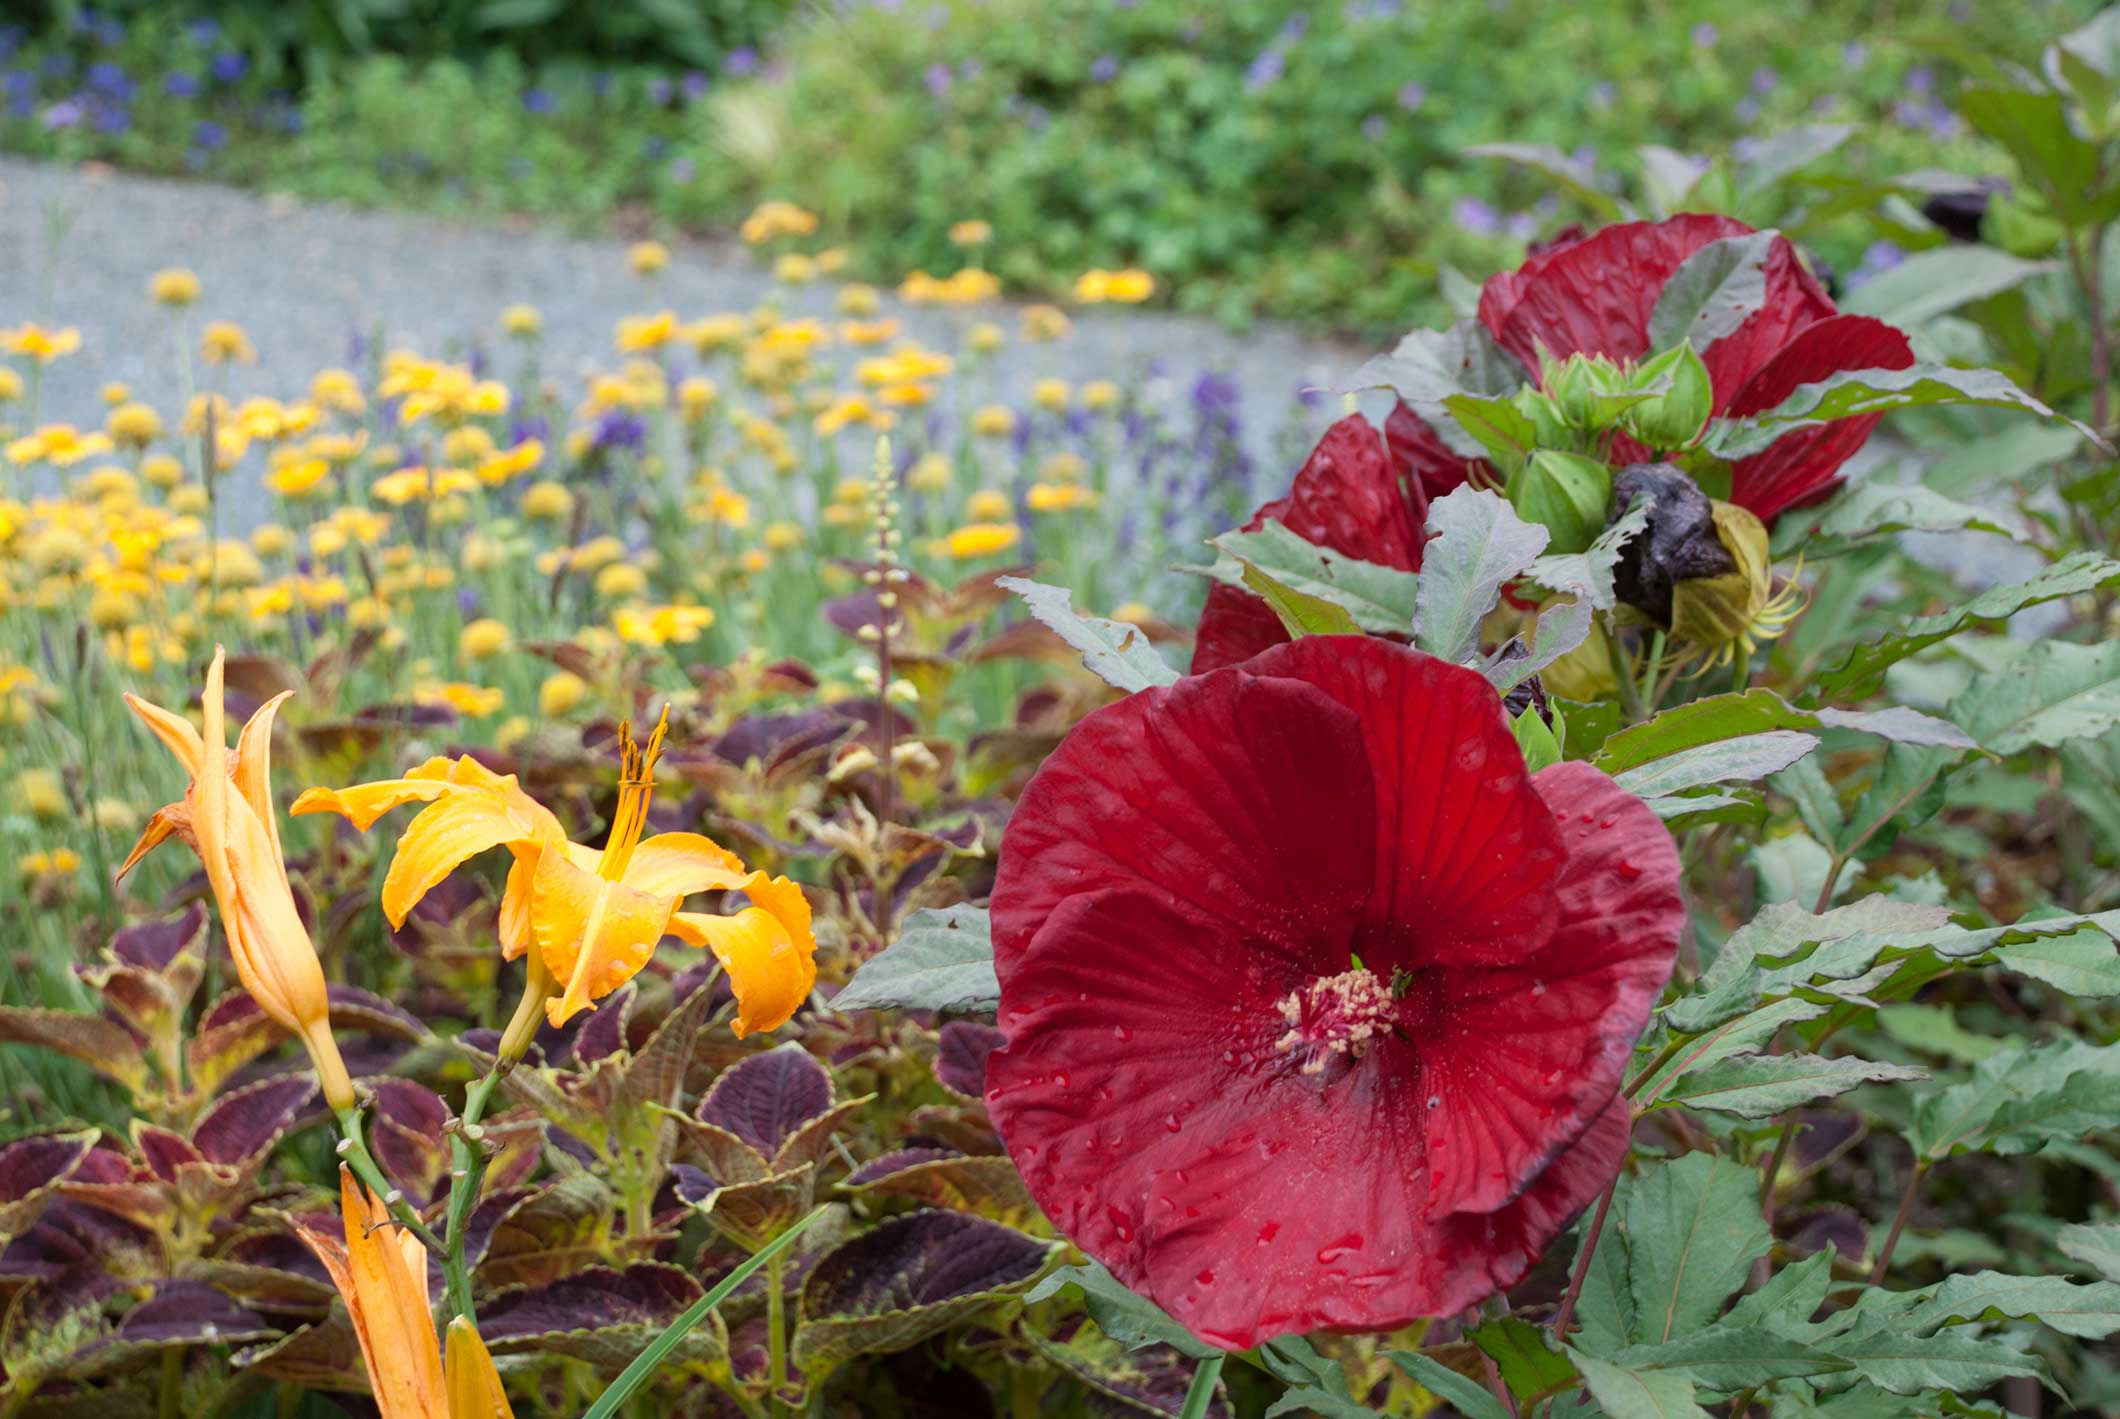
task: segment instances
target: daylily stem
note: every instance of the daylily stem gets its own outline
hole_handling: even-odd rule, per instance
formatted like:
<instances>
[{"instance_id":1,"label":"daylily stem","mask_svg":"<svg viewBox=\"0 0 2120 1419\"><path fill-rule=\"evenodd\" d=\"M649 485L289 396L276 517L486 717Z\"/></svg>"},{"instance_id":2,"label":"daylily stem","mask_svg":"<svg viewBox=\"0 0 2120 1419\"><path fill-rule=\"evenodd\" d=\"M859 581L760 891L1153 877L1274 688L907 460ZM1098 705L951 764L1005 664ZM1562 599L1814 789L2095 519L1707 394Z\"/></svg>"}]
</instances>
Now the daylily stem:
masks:
<instances>
[{"instance_id":1,"label":"daylily stem","mask_svg":"<svg viewBox=\"0 0 2120 1419\"><path fill-rule=\"evenodd\" d=\"M769 1259L766 1266L768 1301L768 1383L772 1411L776 1416L785 1412L782 1394L787 1382L784 1280L782 1254L776 1251Z\"/></svg>"},{"instance_id":2,"label":"daylily stem","mask_svg":"<svg viewBox=\"0 0 2120 1419\"><path fill-rule=\"evenodd\" d=\"M476 1130L490 1096L510 1061L503 1060L467 1090L464 1108L457 1128L451 1134L452 1178L445 1223L446 1246L442 1256L450 1313L476 1322L471 1279L465 1253L467 1226L480 1196L489 1154L471 1135Z\"/></svg>"},{"instance_id":3,"label":"daylily stem","mask_svg":"<svg viewBox=\"0 0 2120 1419\"><path fill-rule=\"evenodd\" d=\"M434 1253L446 1258L447 1250L440 1238L425 1224L381 1171L365 1144L361 1117L357 1106L336 1111L342 1142L340 1153L357 1178L385 1205L395 1220Z\"/></svg>"}]
</instances>

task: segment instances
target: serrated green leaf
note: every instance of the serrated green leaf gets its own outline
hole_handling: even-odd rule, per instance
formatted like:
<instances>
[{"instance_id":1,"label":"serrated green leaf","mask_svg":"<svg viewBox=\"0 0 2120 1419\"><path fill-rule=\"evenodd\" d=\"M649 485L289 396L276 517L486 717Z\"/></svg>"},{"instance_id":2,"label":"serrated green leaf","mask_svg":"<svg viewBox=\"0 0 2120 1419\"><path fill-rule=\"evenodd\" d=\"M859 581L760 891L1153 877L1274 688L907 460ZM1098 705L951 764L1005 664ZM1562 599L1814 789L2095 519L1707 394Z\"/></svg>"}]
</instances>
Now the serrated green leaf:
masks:
<instances>
[{"instance_id":1,"label":"serrated green leaf","mask_svg":"<svg viewBox=\"0 0 2120 1419\"><path fill-rule=\"evenodd\" d=\"M1689 1335L1710 1323L1772 1241L1759 1209L1757 1172L1734 1161L1692 1152L1673 1161L1654 1164L1622 1182L1586 1277L1578 1312L1582 1319L1581 1344L1604 1355L1634 1344L1661 1344Z\"/></svg>"},{"instance_id":2,"label":"serrated green leaf","mask_svg":"<svg viewBox=\"0 0 2120 1419\"><path fill-rule=\"evenodd\" d=\"M1360 634L1360 629L1345 609L1329 601L1294 590L1252 565L1245 564L1242 572L1243 584L1263 599L1274 612L1291 636L1314 634Z\"/></svg>"},{"instance_id":3,"label":"serrated green leaf","mask_svg":"<svg viewBox=\"0 0 2120 1419\"><path fill-rule=\"evenodd\" d=\"M1364 631L1404 635L1412 625L1420 582L1416 574L1351 558L1307 541L1277 521L1268 520L1257 532L1230 532L1213 539L1212 545L1224 554L1206 573L1217 580L1251 589L1244 580L1244 569L1253 567L1300 596L1317 599L1339 607Z\"/></svg>"},{"instance_id":4,"label":"serrated green leaf","mask_svg":"<svg viewBox=\"0 0 2120 1419\"><path fill-rule=\"evenodd\" d=\"M1855 648L1839 667L1820 676L1816 686L1820 694L1834 697L1857 698L1873 693L1889 666L1978 622L2001 620L2029 607L2120 583L2120 563L2092 551L2080 551L2063 558L2025 582L1991 588L1950 610L1912 620L1883 638Z\"/></svg>"},{"instance_id":5,"label":"serrated green leaf","mask_svg":"<svg viewBox=\"0 0 2120 1419\"><path fill-rule=\"evenodd\" d=\"M2011 1377L2045 1378L2045 1368L2038 1360L1998 1342L1949 1334L1928 1336L1913 1335L1881 1324L1818 1340L1820 1346L1853 1362L1864 1380L1896 1395L1914 1395L1932 1391L1976 1392Z\"/></svg>"},{"instance_id":6,"label":"serrated green leaf","mask_svg":"<svg viewBox=\"0 0 2120 1419\"><path fill-rule=\"evenodd\" d=\"M1938 1283L1908 1291L1865 1290L1853 1307L1861 1316L1917 1332L1928 1332L1944 1326L1985 1319L2035 1319L2052 1329L2077 1338L2101 1339L2120 1330L2120 1285L2109 1281L2084 1283L2057 1276L2021 1276L1988 1270L1953 1275Z\"/></svg>"},{"instance_id":7,"label":"serrated green leaf","mask_svg":"<svg viewBox=\"0 0 2120 1419\"><path fill-rule=\"evenodd\" d=\"M1081 654L1085 666L1114 687L1130 693L1155 686L1175 683L1180 674L1163 660L1139 626L1081 614L1071 607L1071 591L1018 577L1000 577L996 584L1021 596L1034 616Z\"/></svg>"},{"instance_id":8,"label":"serrated green leaf","mask_svg":"<svg viewBox=\"0 0 2120 1419\"><path fill-rule=\"evenodd\" d=\"M1092 1318L1107 1336L1132 1350L1152 1345L1168 1345L1197 1360L1220 1352L1200 1340L1151 1301L1127 1288L1099 1263L1091 1261L1081 1265L1067 1266L1051 1271L1024 1295L1026 1305L1049 1299L1071 1286L1080 1292Z\"/></svg>"},{"instance_id":9,"label":"serrated green leaf","mask_svg":"<svg viewBox=\"0 0 2120 1419\"><path fill-rule=\"evenodd\" d=\"M999 985L995 972L989 915L984 908L962 905L939 909L922 909L907 918L896 941L864 964L831 1004L836 1011L886 1008L991 1012L998 1005Z\"/></svg>"},{"instance_id":10,"label":"serrated green leaf","mask_svg":"<svg viewBox=\"0 0 2120 1419\"><path fill-rule=\"evenodd\" d=\"M1727 1321L1666 1344L1632 1346L1609 1357L1612 1363L1637 1371L1682 1369L1707 1388L1727 1392L1759 1387L1777 1380L1852 1370L1851 1361L1808 1343L1765 1328L1736 1325Z\"/></svg>"},{"instance_id":11,"label":"serrated green leaf","mask_svg":"<svg viewBox=\"0 0 2120 1419\"><path fill-rule=\"evenodd\" d=\"M1848 293L1840 303L1843 312L1868 315L1902 327L1917 324L1964 305L2013 288L2027 280L2055 269L2055 263L2023 260L1997 248L1982 244L1953 243L1917 252Z\"/></svg>"},{"instance_id":12,"label":"serrated green leaf","mask_svg":"<svg viewBox=\"0 0 2120 1419\"><path fill-rule=\"evenodd\" d=\"M1811 1319L1824 1305L1833 1284L1832 1267L1835 1251L1831 1246L1782 1268L1755 1290L1739 1298L1721 1322L1720 1327L1757 1327L1788 1337L1806 1341L1829 1328Z\"/></svg>"},{"instance_id":13,"label":"serrated green leaf","mask_svg":"<svg viewBox=\"0 0 2120 1419\"><path fill-rule=\"evenodd\" d=\"M2057 1244L2064 1254L2093 1268L2109 1281L2120 1282L2120 1223L2074 1224L2061 1228L2056 1238Z\"/></svg>"},{"instance_id":14,"label":"serrated green leaf","mask_svg":"<svg viewBox=\"0 0 2120 1419\"><path fill-rule=\"evenodd\" d=\"M1819 426L1841 419L1910 408L1968 404L2011 408L2067 423L2093 444L2110 452L2102 437L2087 426L2058 414L1998 371L1918 363L1906 369L1843 371L1801 386L1778 405L1756 415L1712 421L1701 445L1709 454L1732 462L1762 453L1792 429Z\"/></svg>"},{"instance_id":15,"label":"serrated green leaf","mask_svg":"<svg viewBox=\"0 0 2120 1419\"><path fill-rule=\"evenodd\" d=\"M1444 402L1450 395L1509 396L1527 383L1527 372L1493 337L1477 319L1464 319L1444 331L1417 329L1404 336L1391 353L1373 358L1358 369L1344 392L1388 387L1417 412L1451 451L1465 458L1484 458L1488 450L1461 427Z\"/></svg>"},{"instance_id":16,"label":"serrated green leaf","mask_svg":"<svg viewBox=\"0 0 2120 1419\"><path fill-rule=\"evenodd\" d=\"M1570 594L1593 610L1610 610L1616 605L1614 571L1626 544L1645 529L1654 499L1638 496L1623 515L1611 523L1584 552L1541 556L1530 563L1524 574L1531 580L1553 591Z\"/></svg>"},{"instance_id":17,"label":"serrated green leaf","mask_svg":"<svg viewBox=\"0 0 2120 1419\"><path fill-rule=\"evenodd\" d=\"M1906 1136L1920 1157L1934 1162L1957 1152L2025 1153L2053 1141L2080 1138L2087 1133L2120 1125L2120 1044L2098 1047L2071 1041L2055 1045L2015 1046L1998 1051L1976 1065L1969 1079L1917 1097Z\"/></svg>"},{"instance_id":18,"label":"serrated green leaf","mask_svg":"<svg viewBox=\"0 0 2120 1419\"><path fill-rule=\"evenodd\" d=\"M1820 742L1815 736L1794 731L1774 730L1680 750L1612 776L1622 787L1642 798L1654 798L1711 783L1760 780L1781 771L1812 752Z\"/></svg>"},{"instance_id":19,"label":"serrated green leaf","mask_svg":"<svg viewBox=\"0 0 2120 1419\"><path fill-rule=\"evenodd\" d=\"M1510 1410L1480 1384L1452 1370L1430 1357L1416 1352L1399 1350L1385 1352L1385 1357L1397 1365L1426 1390L1450 1405L1467 1419L1515 1419Z\"/></svg>"},{"instance_id":20,"label":"serrated green leaf","mask_svg":"<svg viewBox=\"0 0 2120 1419\"><path fill-rule=\"evenodd\" d=\"M1548 532L1519 518L1504 499L1491 491L1465 486L1431 503L1427 527L1432 536L1425 548L1418 583L1414 632L1417 647L1452 663L1463 663L1477 649L1480 625L1497 603L1501 586L1524 571L1547 545Z\"/></svg>"},{"instance_id":21,"label":"serrated green leaf","mask_svg":"<svg viewBox=\"0 0 2120 1419\"><path fill-rule=\"evenodd\" d=\"M1494 1363L1506 1387L1522 1400L1573 1384L1576 1376L1565 1355L1551 1348L1544 1330L1517 1317L1505 1316L1484 1322L1467 1335Z\"/></svg>"},{"instance_id":22,"label":"serrated green leaf","mask_svg":"<svg viewBox=\"0 0 2120 1419\"><path fill-rule=\"evenodd\" d=\"M1870 711L1830 708L1808 709L1790 705L1774 692L1761 688L1738 693L1708 696L1668 709L1607 739L1592 763L1614 776L1685 749L1721 744L1755 735L1778 731L1818 732L1829 729L1852 730L1899 743L1972 748L1972 739L1954 723L1902 707Z\"/></svg>"},{"instance_id":23,"label":"serrated green leaf","mask_svg":"<svg viewBox=\"0 0 2120 1419\"><path fill-rule=\"evenodd\" d=\"M1576 1350L1570 1350L1588 1390L1612 1419L1709 1419L1708 1412L1696 1402L1696 1385L1690 1375L1680 1370L1633 1370Z\"/></svg>"},{"instance_id":24,"label":"serrated green leaf","mask_svg":"<svg viewBox=\"0 0 2120 1419\"><path fill-rule=\"evenodd\" d=\"M1763 305L1767 293L1766 264L1780 233L1770 229L1711 241L1688 256L1671 275L1658 296L1647 326L1649 349L1666 351L1683 341L1702 351L1735 331Z\"/></svg>"},{"instance_id":25,"label":"serrated green leaf","mask_svg":"<svg viewBox=\"0 0 2120 1419\"><path fill-rule=\"evenodd\" d=\"M1985 748L1999 754L2011 754L2035 746L2054 746L2069 740L2101 736L2120 723L2120 640L2092 646L2044 639L2028 647L2012 661L2006 674L1978 676L1948 707L1947 713Z\"/></svg>"},{"instance_id":26,"label":"serrated green leaf","mask_svg":"<svg viewBox=\"0 0 2120 1419\"><path fill-rule=\"evenodd\" d=\"M1884 1007L1877 1012L1878 1023L1888 1037L1908 1048L1963 1064L1975 1064L2003 1046L2004 1041L1970 1032L1961 1024L1953 1011L1942 1006L1898 1004Z\"/></svg>"},{"instance_id":27,"label":"serrated green leaf","mask_svg":"<svg viewBox=\"0 0 2120 1419\"><path fill-rule=\"evenodd\" d=\"M1994 963L2009 971L2036 979L2069 995L2090 998L2120 997L2120 952L2111 936L2093 928L2064 935L2041 937L2004 946L1995 952Z\"/></svg>"},{"instance_id":28,"label":"serrated green leaf","mask_svg":"<svg viewBox=\"0 0 2120 1419\"><path fill-rule=\"evenodd\" d=\"M1661 1093L1660 1103L1730 1114L1750 1119L1768 1118L1819 1099L1832 1097L1869 1084L1927 1079L1925 1071L1909 1067L1868 1061L1848 1056L1827 1058L1814 1054L1736 1054L1689 1072Z\"/></svg>"}]
</instances>

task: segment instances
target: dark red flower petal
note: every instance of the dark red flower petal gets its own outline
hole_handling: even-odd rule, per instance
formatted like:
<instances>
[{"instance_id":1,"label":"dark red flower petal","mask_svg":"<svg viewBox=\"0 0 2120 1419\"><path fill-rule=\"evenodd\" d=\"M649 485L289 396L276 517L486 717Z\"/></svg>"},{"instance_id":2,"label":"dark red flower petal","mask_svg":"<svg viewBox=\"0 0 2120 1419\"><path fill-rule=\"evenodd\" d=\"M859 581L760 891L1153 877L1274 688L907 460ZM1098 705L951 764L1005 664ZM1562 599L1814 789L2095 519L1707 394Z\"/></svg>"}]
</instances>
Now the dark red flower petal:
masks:
<instances>
[{"instance_id":1,"label":"dark red flower petal","mask_svg":"<svg viewBox=\"0 0 2120 1419\"><path fill-rule=\"evenodd\" d=\"M1494 486L1501 480L1487 459L1469 460L1457 455L1419 414L1402 400L1396 404L1385 425L1385 439L1392 459L1414 493L1417 517L1424 525L1427 504L1465 484L1477 474L1483 483Z\"/></svg>"},{"instance_id":2,"label":"dark red flower petal","mask_svg":"<svg viewBox=\"0 0 2120 1419\"><path fill-rule=\"evenodd\" d=\"M1492 685L1476 672L1377 638L1309 635L1256 658L1244 668L1258 676L1286 676L1313 684L1358 716L1376 786L1375 860L1359 954L1379 974L1449 962L1505 963L1543 946L1557 917L1550 886L1563 858L1556 824L1534 790Z\"/></svg>"},{"instance_id":3,"label":"dark red flower petal","mask_svg":"<svg viewBox=\"0 0 2120 1419\"><path fill-rule=\"evenodd\" d=\"M1545 947L1499 967L1465 967L1451 961L1416 976L1407 998L1423 1007L1408 1027L1422 1045L1423 1084L1433 1109L1428 1122L1432 1205L1454 1211L1487 1212L1516 1196L1617 1092L1633 1047L1669 975L1686 919L1676 850L1662 822L1640 800L1588 765L1564 761L1534 775L1532 785L1560 830L1566 861L1545 886L1558 917Z\"/></svg>"},{"instance_id":4,"label":"dark red flower petal","mask_svg":"<svg viewBox=\"0 0 2120 1419\"><path fill-rule=\"evenodd\" d=\"M1406 570L1418 570L1424 537L1422 526L1383 441L1367 419L1358 414L1344 417L1328 428L1294 479L1289 494L1262 506L1245 527L1256 532L1268 520L1277 521L1307 541L1357 559ZM1284 627L1262 600L1240 589L1221 585L1212 588L1197 631L1192 671L1196 674L1243 661L1264 648L1288 640Z\"/></svg>"},{"instance_id":5,"label":"dark red flower petal","mask_svg":"<svg viewBox=\"0 0 2120 1419\"><path fill-rule=\"evenodd\" d=\"M1859 315L1837 315L1805 327L1742 387L1725 412L1735 418L1773 409L1801 386L1847 370L1909 368L1915 359L1904 332L1881 321ZM1829 490L1836 483L1839 469L1864 443L1882 416L1872 414L1794 430L1762 452L1732 465L1731 500L1768 522L1783 510Z\"/></svg>"},{"instance_id":6,"label":"dark red flower petal","mask_svg":"<svg viewBox=\"0 0 2120 1419\"><path fill-rule=\"evenodd\" d=\"M1004 1024L1011 1043L989 1057L987 1106L1033 1196L1060 1231L1211 1344L1244 1349L1268 1336L1330 1326L1354 1329L1397 1324L1431 1312L1419 1272L1423 1150L1405 1098L1418 1070L1409 1041L1390 1036L1338 1078L1304 1075L1273 1047L1285 1024L1274 1003L1304 978L1233 922L1207 922L1144 891L1114 891L1072 898L1057 910L1003 983Z\"/></svg>"},{"instance_id":7,"label":"dark red flower petal","mask_svg":"<svg viewBox=\"0 0 2120 1419\"><path fill-rule=\"evenodd\" d=\"M1072 896L1128 887L1146 889L1202 920L1226 923L1294 959L1309 961L1324 940L1341 942L1340 971L1368 888L1373 852L1369 769L1354 716L1309 686L1223 670L1131 696L1086 716L1032 778L1010 818L991 902L996 964L1006 991L1010 972L1048 916Z\"/></svg>"},{"instance_id":8,"label":"dark red flower petal","mask_svg":"<svg viewBox=\"0 0 2120 1419\"><path fill-rule=\"evenodd\" d=\"M1647 324L1665 284L1687 257L1713 241L1754 230L1733 218L1685 213L1660 222L1633 222L1606 227L1589 237L1532 259L1509 278L1494 277L1483 290L1479 317L1502 346L1536 372L1541 349L1556 360L1578 353L1636 360L1648 353Z\"/></svg>"}]
</instances>

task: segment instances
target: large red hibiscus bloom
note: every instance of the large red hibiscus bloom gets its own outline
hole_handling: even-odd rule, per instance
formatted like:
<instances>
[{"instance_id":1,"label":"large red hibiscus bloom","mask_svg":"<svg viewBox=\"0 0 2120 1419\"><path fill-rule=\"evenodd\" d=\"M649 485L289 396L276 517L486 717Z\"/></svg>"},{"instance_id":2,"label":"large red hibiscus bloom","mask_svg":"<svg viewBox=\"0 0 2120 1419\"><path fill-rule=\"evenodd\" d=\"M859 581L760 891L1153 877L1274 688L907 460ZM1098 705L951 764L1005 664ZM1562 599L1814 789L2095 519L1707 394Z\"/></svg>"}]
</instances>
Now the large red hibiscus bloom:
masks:
<instances>
[{"instance_id":1,"label":"large red hibiscus bloom","mask_svg":"<svg viewBox=\"0 0 2120 1419\"><path fill-rule=\"evenodd\" d=\"M1408 484L1405 464L1391 456L1376 429L1360 414L1350 414L1330 426L1296 475L1288 495L1262 505L1244 528L1256 532L1269 520L1280 522L1303 539L1356 559L1414 572L1420 568L1426 503L1418 484ZM1278 617L1259 596L1219 581L1210 587L1196 635L1192 669L1195 674L1237 663L1290 638Z\"/></svg>"},{"instance_id":2,"label":"large red hibiscus bloom","mask_svg":"<svg viewBox=\"0 0 2120 1419\"><path fill-rule=\"evenodd\" d=\"M1515 271L1496 274L1483 288L1476 315L1490 335L1530 371L1538 370L1540 350L1557 361L1575 353L1635 361L1650 354L1648 324L1666 284L1688 258L1714 241L1751 234L1754 229L1729 217L1688 213L1657 222L1619 224L1539 250ZM1764 302L1739 327L1701 351L1714 391L1713 414L1735 418L1765 412L1800 387L1849 369L1904 369L1915 362L1904 333L1875 318L1841 314L1786 240L1776 237L1769 246ZM1778 513L1834 487L1843 464L1862 446L1881 416L1872 414L1793 430L1762 452L1734 463L1729 499L1770 523ZM1474 464L1456 455L1414 411L1401 404L1386 425L1392 448L1432 498L1464 482ZM1615 451L1621 462L1640 461L1645 451L1630 445Z\"/></svg>"},{"instance_id":3,"label":"large red hibiscus bloom","mask_svg":"<svg viewBox=\"0 0 2120 1419\"><path fill-rule=\"evenodd\" d=\"M1621 1072L1671 967L1684 918L1675 848L1655 815L1600 772L1575 762L1528 774L1493 691L1478 674L1378 638L1312 635L1244 664L1136 694L1086 718L1032 780L1007 829L992 910L1005 1046L989 1058L988 1107L1038 1204L1082 1248L1209 1341L1232 1349L1315 1327L1373 1331L1459 1310L1514 1282L1620 1168L1629 1132Z\"/></svg>"}]
</instances>

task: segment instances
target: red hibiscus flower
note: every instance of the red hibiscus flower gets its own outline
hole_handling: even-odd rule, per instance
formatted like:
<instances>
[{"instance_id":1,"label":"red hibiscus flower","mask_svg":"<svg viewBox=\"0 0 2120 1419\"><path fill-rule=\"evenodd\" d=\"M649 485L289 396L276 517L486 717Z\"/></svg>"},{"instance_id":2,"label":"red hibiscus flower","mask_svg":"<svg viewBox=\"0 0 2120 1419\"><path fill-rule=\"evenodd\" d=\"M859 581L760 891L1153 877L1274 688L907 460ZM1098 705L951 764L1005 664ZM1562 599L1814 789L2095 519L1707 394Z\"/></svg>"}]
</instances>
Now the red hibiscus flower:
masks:
<instances>
[{"instance_id":1,"label":"red hibiscus flower","mask_svg":"<svg viewBox=\"0 0 2120 1419\"><path fill-rule=\"evenodd\" d=\"M1514 1282L1621 1167L1629 1132L1621 1072L1669 973L1684 919L1675 849L1654 813L1595 769L1568 762L1528 775L1493 691L1479 674L1377 638L1311 635L1233 667L1133 695L1086 718L1033 778L1007 829L992 909L1004 1044L988 1061L988 1106L1016 1164L1045 1213L1086 1251L1208 1341L1231 1349L1307 1329L1376 1330L1457 1311Z\"/></svg>"},{"instance_id":2,"label":"red hibiscus flower","mask_svg":"<svg viewBox=\"0 0 2120 1419\"><path fill-rule=\"evenodd\" d=\"M1411 571L1419 570L1427 501L1417 484L1407 486L1404 467L1391 457L1374 427L1359 414L1342 418L1327 430L1294 478L1290 493L1259 508L1244 529L1255 532L1269 520L1280 522L1305 540L1357 559ZM1218 582L1210 588L1196 634L1192 670L1196 674L1234 664L1290 639L1280 620L1262 599L1242 589Z\"/></svg>"},{"instance_id":3,"label":"red hibiscus flower","mask_svg":"<svg viewBox=\"0 0 2120 1419\"><path fill-rule=\"evenodd\" d=\"M1665 285L1688 257L1716 240L1751 234L1754 229L1729 217L1693 214L1613 226L1542 249L1516 270L1489 278L1478 301L1478 319L1500 346L1534 372L1542 349L1556 360L1575 354L1635 360L1649 355L1648 323ZM1771 409L1799 387L1847 370L1908 368L1915 360L1903 332L1873 318L1841 314L1786 240L1775 238L1766 264L1766 300L1739 328L1701 351L1714 390L1713 414L1738 418ZM1765 451L1733 464L1730 500L1769 522L1781 511L1817 496L1837 484L1839 469L1865 441L1881 416L1867 415L1790 431ZM1475 462L1456 455L1415 412L1401 403L1386 426L1393 453L1406 464L1431 498L1464 483ZM1619 461L1638 461L1646 452L1622 439Z\"/></svg>"}]
</instances>

